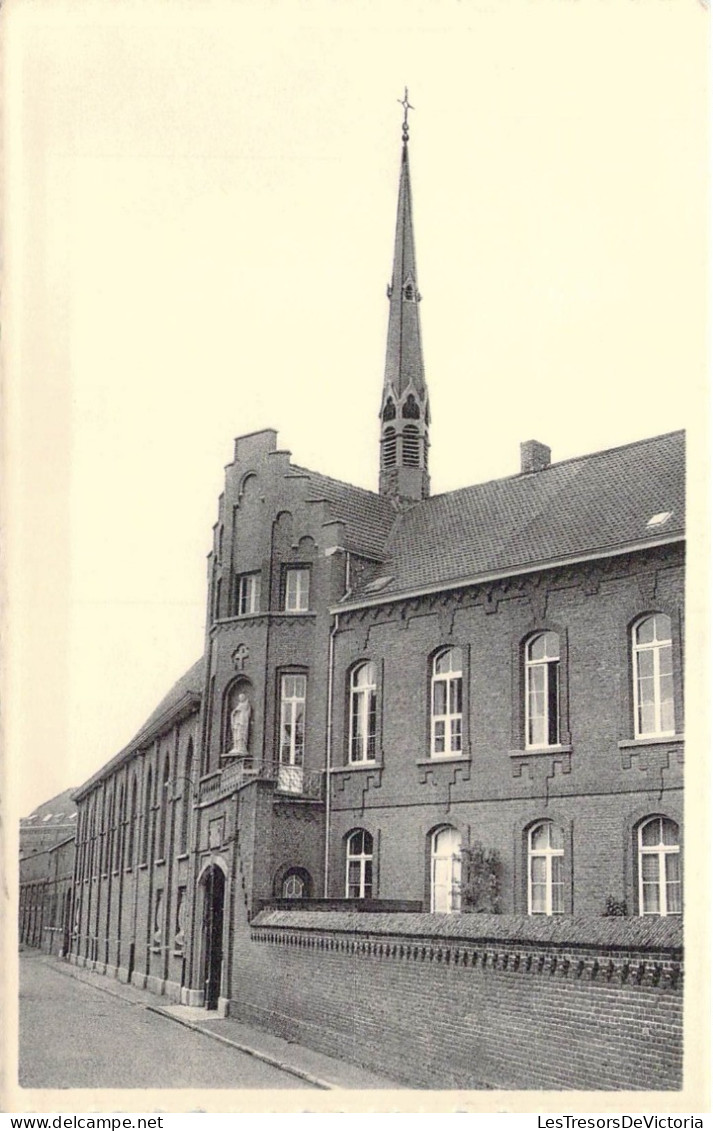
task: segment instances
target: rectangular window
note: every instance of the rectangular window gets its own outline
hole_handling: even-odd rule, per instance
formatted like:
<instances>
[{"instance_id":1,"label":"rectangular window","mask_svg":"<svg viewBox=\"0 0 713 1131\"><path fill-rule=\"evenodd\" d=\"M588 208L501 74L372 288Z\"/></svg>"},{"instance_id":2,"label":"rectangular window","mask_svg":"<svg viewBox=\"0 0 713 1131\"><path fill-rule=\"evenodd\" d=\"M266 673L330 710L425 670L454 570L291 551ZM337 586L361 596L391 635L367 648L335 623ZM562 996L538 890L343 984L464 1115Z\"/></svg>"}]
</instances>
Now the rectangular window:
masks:
<instances>
[{"instance_id":1,"label":"rectangular window","mask_svg":"<svg viewBox=\"0 0 713 1131\"><path fill-rule=\"evenodd\" d=\"M297 568L287 568L285 575L285 596L284 607L286 611L306 611L309 607L309 594L310 572L308 568L299 567Z\"/></svg>"},{"instance_id":2,"label":"rectangular window","mask_svg":"<svg viewBox=\"0 0 713 1131\"><path fill-rule=\"evenodd\" d=\"M350 733L349 756L351 762L359 762L374 761L376 756L376 692L374 663L368 662L361 665L351 673Z\"/></svg>"},{"instance_id":3,"label":"rectangular window","mask_svg":"<svg viewBox=\"0 0 713 1131\"><path fill-rule=\"evenodd\" d=\"M237 615L242 616L258 613L260 609L260 587L261 577L260 573L243 574L237 578L237 596L236 607Z\"/></svg>"},{"instance_id":4,"label":"rectangular window","mask_svg":"<svg viewBox=\"0 0 713 1131\"><path fill-rule=\"evenodd\" d=\"M655 735L675 734L673 667L671 621L666 614L657 613L638 622L633 628L633 649L635 724L635 737L640 738Z\"/></svg>"},{"instance_id":5,"label":"rectangular window","mask_svg":"<svg viewBox=\"0 0 713 1131\"><path fill-rule=\"evenodd\" d=\"M526 746L530 748L541 748L559 745L560 739L559 708L559 688L560 646L558 634L551 632L539 634L528 641L525 653L525 696Z\"/></svg>"},{"instance_id":6,"label":"rectangular window","mask_svg":"<svg viewBox=\"0 0 713 1131\"><path fill-rule=\"evenodd\" d=\"M302 766L304 758L304 725L306 686L306 679L304 675L288 674L282 676L281 694L280 764Z\"/></svg>"},{"instance_id":7,"label":"rectangular window","mask_svg":"<svg viewBox=\"0 0 713 1131\"><path fill-rule=\"evenodd\" d=\"M441 652L433 660L431 678L431 757L446 756L461 753L463 748L463 688L462 677L463 657L461 648L452 648Z\"/></svg>"}]
</instances>

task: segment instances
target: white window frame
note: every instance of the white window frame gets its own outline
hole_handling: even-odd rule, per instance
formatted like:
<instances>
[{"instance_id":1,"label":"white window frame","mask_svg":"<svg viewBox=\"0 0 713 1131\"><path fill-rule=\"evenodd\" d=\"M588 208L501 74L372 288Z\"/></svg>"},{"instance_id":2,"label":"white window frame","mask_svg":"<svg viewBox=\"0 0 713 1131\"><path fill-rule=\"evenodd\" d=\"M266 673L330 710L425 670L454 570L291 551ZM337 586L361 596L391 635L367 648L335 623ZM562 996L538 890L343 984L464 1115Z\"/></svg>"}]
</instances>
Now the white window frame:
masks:
<instances>
[{"instance_id":1,"label":"white window frame","mask_svg":"<svg viewBox=\"0 0 713 1131\"><path fill-rule=\"evenodd\" d=\"M352 670L350 681L349 716L349 760L352 764L376 761L376 671L373 661L365 661Z\"/></svg>"},{"instance_id":2,"label":"white window frame","mask_svg":"<svg viewBox=\"0 0 713 1131\"><path fill-rule=\"evenodd\" d=\"M463 650L455 646L442 649L433 657L431 664L431 733L430 756L435 759L463 756ZM436 713L436 690L439 685L444 685L445 713ZM437 666L446 656L450 657L448 671L437 673ZM437 750L437 731L442 724L443 730L443 750ZM453 668L453 658L455 653L460 653L460 668ZM460 711L452 710L454 697L460 702Z\"/></svg>"},{"instance_id":3,"label":"white window frame","mask_svg":"<svg viewBox=\"0 0 713 1131\"><path fill-rule=\"evenodd\" d=\"M366 829L356 829L347 837L346 854L346 876L345 893L347 899L364 899L373 897L374 875L374 863L373 836ZM359 879L358 884L359 893L355 896L350 890L352 886L350 879L351 867L352 863L357 863ZM359 851L354 851L353 845L357 837L361 837L361 847ZM371 864L371 875L367 885L367 864ZM366 849L367 843L371 844L371 850ZM369 890L367 895L367 886Z\"/></svg>"},{"instance_id":4,"label":"white window frame","mask_svg":"<svg viewBox=\"0 0 713 1131\"><path fill-rule=\"evenodd\" d=\"M280 764L284 766L297 766L302 767L304 763L307 677L304 673L287 672L281 675L279 755ZM298 742L297 728L296 724L301 705L302 729L301 743ZM284 739L286 726L290 728L287 743ZM290 690L288 681L295 681L294 690Z\"/></svg>"},{"instance_id":5,"label":"white window frame","mask_svg":"<svg viewBox=\"0 0 713 1131\"><path fill-rule=\"evenodd\" d=\"M635 738L641 738L669 736L675 734L675 720L673 727L665 730L662 726L662 704L661 687L662 683L661 660L664 650L668 650L671 667L672 697L672 714L676 715L673 682L672 624L670 616L662 613L654 613L638 619L632 628L632 636L634 716ZM654 728L650 730L641 730L640 671L641 656L645 653L652 653L654 708ZM640 630L649 621L654 621L654 640L648 643L639 643L637 638ZM658 637L659 623L664 621L668 622L668 638Z\"/></svg>"},{"instance_id":6,"label":"white window frame","mask_svg":"<svg viewBox=\"0 0 713 1131\"><path fill-rule=\"evenodd\" d=\"M245 616L255 614L260 611L260 599L261 577L260 571L239 575L238 580L237 607L236 612L238 616Z\"/></svg>"},{"instance_id":7,"label":"white window frame","mask_svg":"<svg viewBox=\"0 0 713 1131\"><path fill-rule=\"evenodd\" d=\"M281 888L281 898L286 899L299 899L304 898L305 888L305 880L302 874L295 870L291 870L283 877Z\"/></svg>"},{"instance_id":8,"label":"white window frame","mask_svg":"<svg viewBox=\"0 0 713 1131\"><path fill-rule=\"evenodd\" d=\"M462 851L462 837L460 831L451 826L444 826L431 833L430 872L430 909L432 913L453 913L461 910ZM445 894L445 900L441 900L441 894Z\"/></svg>"},{"instance_id":9,"label":"white window frame","mask_svg":"<svg viewBox=\"0 0 713 1131\"><path fill-rule=\"evenodd\" d=\"M679 888L679 905L682 904L682 881L680 859L680 826L670 818L655 816L643 821L639 826L637 834L638 850L638 882L639 916L681 916L682 912L680 905L678 910L668 910L668 891L666 869L667 856L678 856L679 864L679 871L677 883ZM644 856L657 858L658 862L656 883L658 887L658 909L646 911L644 904L644 881L642 860ZM643 830L655 822L659 822L659 843L651 846L643 844ZM676 827L677 842L672 845L665 844L663 838L663 821Z\"/></svg>"},{"instance_id":10,"label":"white window frame","mask_svg":"<svg viewBox=\"0 0 713 1131\"><path fill-rule=\"evenodd\" d=\"M528 639L525 646L525 748L530 749L543 749L559 746L561 741L560 683L561 648L559 634L550 630L537 633ZM542 693L544 701L544 742L531 741L531 728L533 721L531 706L535 681L540 678L541 672L543 683ZM543 638L545 639L545 654L543 658L531 659L532 647ZM551 719L550 702L553 696L556 713L556 732L554 743L550 738ZM557 654L550 654L550 641L557 641ZM554 693L551 684L552 678L555 682Z\"/></svg>"},{"instance_id":11,"label":"white window frame","mask_svg":"<svg viewBox=\"0 0 713 1131\"><path fill-rule=\"evenodd\" d=\"M541 821L532 826L528 832L527 850L528 854L527 881L528 915L543 915L548 916L565 913L564 900L565 893L564 874L561 881L556 886L553 881L553 858L562 859L562 869L564 869L564 831L551 821ZM533 909L533 863L534 859L545 859L545 907L544 911ZM548 832L548 843L546 847L540 848L533 848L533 837L536 832L545 827ZM563 844L562 848L552 847L552 831L556 826L562 838ZM560 909L555 910L553 896L555 886L561 887L562 905Z\"/></svg>"},{"instance_id":12,"label":"white window frame","mask_svg":"<svg viewBox=\"0 0 713 1131\"><path fill-rule=\"evenodd\" d=\"M292 612L300 612L309 610L310 586L310 569L306 566L292 566L285 569L285 577L284 610Z\"/></svg>"}]
</instances>

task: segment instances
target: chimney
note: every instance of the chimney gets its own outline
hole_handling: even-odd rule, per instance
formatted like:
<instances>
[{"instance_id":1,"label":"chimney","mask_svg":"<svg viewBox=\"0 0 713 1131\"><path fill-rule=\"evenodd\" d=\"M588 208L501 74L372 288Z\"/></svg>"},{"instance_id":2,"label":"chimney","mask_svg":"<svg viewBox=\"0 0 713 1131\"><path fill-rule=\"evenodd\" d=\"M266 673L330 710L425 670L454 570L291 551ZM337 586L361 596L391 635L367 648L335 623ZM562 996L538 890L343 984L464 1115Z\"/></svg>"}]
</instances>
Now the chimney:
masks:
<instances>
[{"instance_id":1,"label":"chimney","mask_svg":"<svg viewBox=\"0 0 713 1131\"><path fill-rule=\"evenodd\" d=\"M525 474L542 471L550 466L551 458L551 449L546 445L534 440L529 440L520 444L521 462L521 474Z\"/></svg>"}]
</instances>

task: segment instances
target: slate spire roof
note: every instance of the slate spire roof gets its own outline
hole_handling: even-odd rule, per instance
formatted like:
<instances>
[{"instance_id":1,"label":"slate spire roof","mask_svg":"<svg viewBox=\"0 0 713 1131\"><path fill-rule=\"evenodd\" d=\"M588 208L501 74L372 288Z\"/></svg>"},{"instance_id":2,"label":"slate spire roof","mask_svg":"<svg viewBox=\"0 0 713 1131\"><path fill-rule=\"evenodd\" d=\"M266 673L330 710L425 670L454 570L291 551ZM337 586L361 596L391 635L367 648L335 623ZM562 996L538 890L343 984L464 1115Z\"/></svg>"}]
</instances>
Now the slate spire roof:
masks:
<instances>
[{"instance_id":1,"label":"slate spire roof","mask_svg":"<svg viewBox=\"0 0 713 1131\"><path fill-rule=\"evenodd\" d=\"M408 146L408 141L403 138L393 265L391 282L387 293L390 300L382 409L390 392L399 400L410 386L420 400L427 402L419 313L420 296L417 281Z\"/></svg>"}]
</instances>

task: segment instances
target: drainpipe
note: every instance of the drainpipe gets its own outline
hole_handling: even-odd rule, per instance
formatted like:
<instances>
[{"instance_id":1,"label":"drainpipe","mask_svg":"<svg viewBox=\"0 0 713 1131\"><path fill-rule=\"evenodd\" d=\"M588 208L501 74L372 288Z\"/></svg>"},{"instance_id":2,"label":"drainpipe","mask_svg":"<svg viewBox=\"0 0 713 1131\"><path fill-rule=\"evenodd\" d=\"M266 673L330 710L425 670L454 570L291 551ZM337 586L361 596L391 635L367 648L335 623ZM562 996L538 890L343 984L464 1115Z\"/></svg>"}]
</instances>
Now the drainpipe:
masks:
<instances>
[{"instance_id":1,"label":"drainpipe","mask_svg":"<svg viewBox=\"0 0 713 1131\"><path fill-rule=\"evenodd\" d=\"M328 666L326 759L326 773L325 784L326 794L325 817L324 879L324 887L323 891L324 899L328 898L329 884L329 851L331 827L331 791L332 745L333 693L334 671L334 640L339 627L339 614L335 614L334 623L330 631Z\"/></svg>"}]
</instances>

